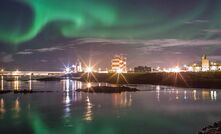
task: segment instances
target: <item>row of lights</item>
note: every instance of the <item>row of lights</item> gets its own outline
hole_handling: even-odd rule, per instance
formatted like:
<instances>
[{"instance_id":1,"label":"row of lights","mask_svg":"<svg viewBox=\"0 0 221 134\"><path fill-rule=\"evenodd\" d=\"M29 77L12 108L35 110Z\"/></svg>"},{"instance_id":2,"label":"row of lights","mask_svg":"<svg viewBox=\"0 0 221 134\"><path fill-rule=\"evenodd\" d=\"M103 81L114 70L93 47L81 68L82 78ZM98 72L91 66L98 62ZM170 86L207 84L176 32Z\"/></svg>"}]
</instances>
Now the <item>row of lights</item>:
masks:
<instances>
[{"instance_id":1,"label":"row of lights","mask_svg":"<svg viewBox=\"0 0 221 134\"><path fill-rule=\"evenodd\" d=\"M175 67L162 70L165 72L173 72L177 73L181 72L181 68L178 66Z\"/></svg>"},{"instance_id":2,"label":"row of lights","mask_svg":"<svg viewBox=\"0 0 221 134\"><path fill-rule=\"evenodd\" d=\"M87 66L85 69L86 74L87 73L90 73L95 72L94 68L90 66ZM72 69L69 67L65 67L64 73L67 74L68 74L72 73ZM124 71L121 69L119 69L115 72L117 73L121 73Z\"/></svg>"},{"instance_id":3,"label":"row of lights","mask_svg":"<svg viewBox=\"0 0 221 134\"><path fill-rule=\"evenodd\" d=\"M85 72L88 73L94 72L94 71L93 67L88 66L88 67L85 68ZM69 67L65 67L65 71L63 71L67 74L68 74L72 73L72 69Z\"/></svg>"},{"instance_id":4,"label":"row of lights","mask_svg":"<svg viewBox=\"0 0 221 134\"><path fill-rule=\"evenodd\" d=\"M18 75L20 71L17 69L15 69L17 70L13 72L13 75ZM6 70L2 69L0 70L2 73Z\"/></svg>"},{"instance_id":5,"label":"row of lights","mask_svg":"<svg viewBox=\"0 0 221 134\"><path fill-rule=\"evenodd\" d=\"M162 72L171 72L178 73L182 71L180 67L178 66L177 66L170 68L166 68L160 69L160 67L157 68L157 71Z\"/></svg>"}]
</instances>

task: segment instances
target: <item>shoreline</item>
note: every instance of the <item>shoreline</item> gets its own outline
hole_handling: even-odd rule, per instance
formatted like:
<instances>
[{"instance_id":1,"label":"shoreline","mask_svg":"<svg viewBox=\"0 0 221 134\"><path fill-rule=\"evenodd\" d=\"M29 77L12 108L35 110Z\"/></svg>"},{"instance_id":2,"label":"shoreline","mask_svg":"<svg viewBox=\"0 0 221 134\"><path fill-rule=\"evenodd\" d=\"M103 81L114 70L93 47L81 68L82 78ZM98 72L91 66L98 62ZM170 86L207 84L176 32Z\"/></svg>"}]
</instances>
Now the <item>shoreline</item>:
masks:
<instances>
[{"instance_id":1,"label":"shoreline","mask_svg":"<svg viewBox=\"0 0 221 134\"><path fill-rule=\"evenodd\" d=\"M104 82L114 84L144 84L159 85L170 86L188 88L210 88L221 89L221 72L197 72L195 73L191 72L171 73L160 72L158 73L135 73L115 74L111 73L107 74L102 74L94 73L89 75L89 77L86 75L82 75L82 78L79 80L85 82L91 81L89 82Z\"/></svg>"},{"instance_id":2,"label":"shoreline","mask_svg":"<svg viewBox=\"0 0 221 134\"><path fill-rule=\"evenodd\" d=\"M102 87L98 86L93 86L89 88L78 89L75 91L79 92L94 93L115 93L128 92L132 92L141 91L135 88L133 88L122 86L113 87L107 86L100 86Z\"/></svg>"},{"instance_id":3,"label":"shoreline","mask_svg":"<svg viewBox=\"0 0 221 134\"><path fill-rule=\"evenodd\" d=\"M71 75L57 77L53 76L47 76L41 77L37 76L33 76L31 80L44 81L58 81L63 80L67 78L84 82L101 82L113 84L145 84L156 85L169 86L187 88L208 88L221 89L221 72L190 72L172 73L158 72L156 73L127 73L121 74L107 73L109 74L94 73L84 74L86 73L69 74ZM14 79L10 77L5 77L4 80L7 81L14 81ZM24 77L19 79L19 80L24 81L29 81L28 77Z\"/></svg>"},{"instance_id":4,"label":"shoreline","mask_svg":"<svg viewBox=\"0 0 221 134\"><path fill-rule=\"evenodd\" d=\"M212 124L214 125L208 125L208 126L201 129L198 133L199 134L220 134L221 132L221 121L219 121L214 123Z\"/></svg>"}]
</instances>

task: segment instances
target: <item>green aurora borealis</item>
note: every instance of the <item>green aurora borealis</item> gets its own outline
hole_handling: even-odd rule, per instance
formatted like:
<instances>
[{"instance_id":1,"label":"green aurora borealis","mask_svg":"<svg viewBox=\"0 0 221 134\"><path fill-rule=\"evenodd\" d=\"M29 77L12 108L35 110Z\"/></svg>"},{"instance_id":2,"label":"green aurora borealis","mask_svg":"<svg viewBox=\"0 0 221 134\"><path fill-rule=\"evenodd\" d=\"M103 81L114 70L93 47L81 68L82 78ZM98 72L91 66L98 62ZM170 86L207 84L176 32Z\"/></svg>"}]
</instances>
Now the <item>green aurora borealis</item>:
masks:
<instances>
[{"instance_id":1,"label":"green aurora borealis","mask_svg":"<svg viewBox=\"0 0 221 134\"><path fill-rule=\"evenodd\" d=\"M221 39L221 0L1 0L0 5L0 66L11 69L22 68L29 70L52 70L59 70L61 65L75 62L79 57L85 60L92 58L100 62L99 66L106 68L110 65L108 58L115 54L121 53L129 56L128 64L132 66L138 65L161 66L173 65L178 63L183 64L188 64L198 60L205 53L212 59L220 61Z\"/></svg>"},{"instance_id":2,"label":"green aurora borealis","mask_svg":"<svg viewBox=\"0 0 221 134\"><path fill-rule=\"evenodd\" d=\"M126 39L141 39L164 38L177 38L188 39L197 38L203 29L215 29L220 28L221 17L220 12L221 2L217 0L210 2L210 0L183 1L179 0L170 1L162 0L104 0L18 0L11 2L18 5L18 13L8 11L1 13L0 18L4 22L0 22L0 41L11 44L19 44L30 40L34 38L44 29L50 25L57 30L60 35L67 38L71 38L92 37L97 38ZM208 23L204 24L189 25L185 22L190 22L196 20L208 20ZM199 36L202 38L209 38L213 37L213 33L209 33Z\"/></svg>"}]
</instances>

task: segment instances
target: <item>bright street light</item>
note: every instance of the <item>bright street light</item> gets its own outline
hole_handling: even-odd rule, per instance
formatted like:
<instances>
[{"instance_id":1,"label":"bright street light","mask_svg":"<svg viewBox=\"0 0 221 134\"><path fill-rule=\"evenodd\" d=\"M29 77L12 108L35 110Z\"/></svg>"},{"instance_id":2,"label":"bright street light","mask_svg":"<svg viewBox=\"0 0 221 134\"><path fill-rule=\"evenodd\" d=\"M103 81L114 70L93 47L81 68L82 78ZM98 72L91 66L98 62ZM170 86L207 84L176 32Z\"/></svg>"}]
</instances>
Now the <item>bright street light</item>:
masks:
<instances>
[{"instance_id":1,"label":"bright street light","mask_svg":"<svg viewBox=\"0 0 221 134\"><path fill-rule=\"evenodd\" d=\"M172 67L171 72L177 72L175 73L181 72L181 71L180 67L177 66L173 68Z\"/></svg>"},{"instance_id":2,"label":"bright street light","mask_svg":"<svg viewBox=\"0 0 221 134\"><path fill-rule=\"evenodd\" d=\"M86 68L85 72L89 73L93 72L93 68L91 67L86 67Z\"/></svg>"},{"instance_id":3,"label":"bright street light","mask_svg":"<svg viewBox=\"0 0 221 134\"><path fill-rule=\"evenodd\" d=\"M122 73L123 72L122 69L117 69L116 73L117 72L118 73Z\"/></svg>"},{"instance_id":4,"label":"bright street light","mask_svg":"<svg viewBox=\"0 0 221 134\"><path fill-rule=\"evenodd\" d=\"M71 73L71 68L70 67L66 67L65 70L66 75L67 74Z\"/></svg>"}]
</instances>

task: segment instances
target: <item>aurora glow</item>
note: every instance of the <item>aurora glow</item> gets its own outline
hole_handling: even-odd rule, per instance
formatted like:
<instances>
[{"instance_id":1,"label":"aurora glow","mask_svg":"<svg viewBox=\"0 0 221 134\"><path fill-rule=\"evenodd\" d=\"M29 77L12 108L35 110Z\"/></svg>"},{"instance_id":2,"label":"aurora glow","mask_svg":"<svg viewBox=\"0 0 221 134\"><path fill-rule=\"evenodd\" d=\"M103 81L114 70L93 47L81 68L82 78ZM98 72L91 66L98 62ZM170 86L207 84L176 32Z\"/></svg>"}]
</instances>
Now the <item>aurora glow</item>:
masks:
<instances>
[{"instance_id":1,"label":"aurora glow","mask_svg":"<svg viewBox=\"0 0 221 134\"><path fill-rule=\"evenodd\" d=\"M8 43L17 44L31 40L45 28L51 24L63 37L69 38L92 37L98 38L127 39L145 39L175 37L185 39L195 38L202 30L202 28L215 29L220 28L220 23L221 19L219 12L220 12L221 2L217 0L212 1L208 0L185 1L177 0L170 1L160 0L120 0L63 0L65 1L57 0L14 0L15 1L8 1L15 4L20 12L16 13L21 16L17 16L9 11L0 15L0 19L4 21L0 25L0 41ZM187 23L196 20L203 20L201 19L209 20L209 23L205 25L188 26ZM205 38L211 38L214 33L209 33L202 36ZM7 22L15 22L11 25L7 25Z\"/></svg>"},{"instance_id":2,"label":"aurora glow","mask_svg":"<svg viewBox=\"0 0 221 134\"><path fill-rule=\"evenodd\" d=\"M108 68L110 64L108 58L118 53L128 55L128 62L131 68L137 65L162 66L173 66L176 64L189 64L198 59L205 53L212 59L216 61L221 61L221 56L220 52L221 48L221 1L219 0L1 0L0 5L0 66L10 69L20 68L42 70L60 70L62 64L71 64L76 61L79 57L85 60L92 58L99 62L100 68Z\"/></svg>"}]
</instances>

